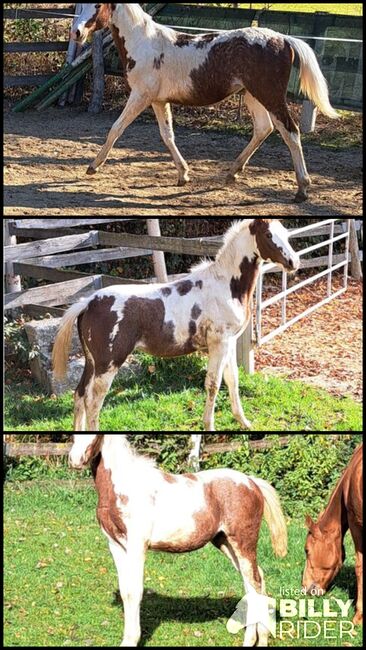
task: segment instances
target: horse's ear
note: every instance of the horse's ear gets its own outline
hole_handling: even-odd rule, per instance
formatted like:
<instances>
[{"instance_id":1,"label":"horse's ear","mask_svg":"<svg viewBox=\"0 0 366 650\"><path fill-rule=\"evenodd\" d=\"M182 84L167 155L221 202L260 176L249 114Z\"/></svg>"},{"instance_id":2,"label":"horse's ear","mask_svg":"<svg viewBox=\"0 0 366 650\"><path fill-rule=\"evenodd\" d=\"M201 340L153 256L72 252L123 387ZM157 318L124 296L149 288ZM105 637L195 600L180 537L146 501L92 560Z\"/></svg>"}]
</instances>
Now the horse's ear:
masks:
<instances>
[{"instance_id":1,"label":"horse's ear","mask_svg":"<svg viewBox=\"0 0 366 650\"><path fill-rule=\"evenodd\" d=\"M310 530L315 526L313 525L315 525L310 515L307 515L305 519L305 523L309 531Z\"/></svg>"}]
</instances>

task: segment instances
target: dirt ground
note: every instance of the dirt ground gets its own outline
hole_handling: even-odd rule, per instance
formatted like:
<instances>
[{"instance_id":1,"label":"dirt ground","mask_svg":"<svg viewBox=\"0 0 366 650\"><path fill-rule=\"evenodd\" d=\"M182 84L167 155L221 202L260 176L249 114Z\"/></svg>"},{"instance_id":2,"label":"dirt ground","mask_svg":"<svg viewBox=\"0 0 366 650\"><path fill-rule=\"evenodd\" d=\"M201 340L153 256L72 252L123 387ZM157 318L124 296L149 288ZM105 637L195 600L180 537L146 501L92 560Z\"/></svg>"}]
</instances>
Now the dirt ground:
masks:
<instances>
[{"instance_id":1,"label":"dirt ground","mask_svg":"<svg viewBox=\"0 0 366 650\"><path fill-rule=\"evenodd\" d=\"M349 396L362 403L363 392L363 283L350 280L347 292L290 328L284 333L256 350L256 370L302 381L324 389L339 397ZM327 283L321 280L297 292L290 297L288 305L288 314L290 318L310 307L326 296ZM265 334L281 324L281 309L279 304L264 311L264 322ZM341 279L336 279L333 284L333 291L340 289L343 285ZM264 294L267 298L278 291L279 287L274 287Z\"/></svg>"},{"instance_id":2,"label":"dirt ground","mask_svg":"<svg viewBox=\"0 0 366 650\"><path fill-rule=\"evenodd\" d=\"M109 111L95 117L74 109L55 109L40 113L32 112L17 115L7 112L4 119L5 143L5 175L4 214L22 216L211 216L354 216L362 214L362 154L360 149L338 150L331 151L308 143L303 148L313 184L309 202L298 205L293 203L296 186L290 154L284 144L268 142L255 155L246 172L234 187L225 185L224 178L232 160L242 151L247 141L242 136L182 127L176 128L177 143L191 167L192 184L183 188L176 187L176 171L160 139L157 125L140 121L134 123L117 143L106 166L94 177L85 176L86 168L96 155L118 113Z\"/></svg>"}]
</instances>

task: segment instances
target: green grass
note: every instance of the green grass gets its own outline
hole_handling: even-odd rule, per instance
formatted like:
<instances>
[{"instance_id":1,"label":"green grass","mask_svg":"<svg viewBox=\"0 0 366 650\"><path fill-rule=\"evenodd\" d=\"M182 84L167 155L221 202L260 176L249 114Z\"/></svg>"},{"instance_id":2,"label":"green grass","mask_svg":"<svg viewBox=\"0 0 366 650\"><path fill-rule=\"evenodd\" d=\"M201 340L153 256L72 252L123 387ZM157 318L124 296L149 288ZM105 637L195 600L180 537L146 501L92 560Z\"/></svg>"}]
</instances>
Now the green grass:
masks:
<instances>
[{"instance_id":1,"label":"green grass","mask_svg":"<svg viewBox=\"0 0 366 650\"><path fill-rule=\"evenodd\" d=\"M33 483L31 488L18 485L6 486L4 527L5 539L5 646L59 646L117 646L121 638L123 625L122 608L116 594L117 582L115 569L106 542L95 521L96 495L91 487L77 484L61 486L51 482L40 485ZM178 646L199 647L242 646L242 632L234 637L227 633L226 624L243 594L241 579L227 560L210 546L190 555L149 554L146 571L145 594L142 611L143 644L149 647ZM289 523L290 546L288 558L282 560L274 558L266 526L263 527L259 549L259 561L265 573L268 594L278 599L282 588L299 589L305 560L304 545L306 532L302 520L295 519ZM330 595L345 602L355 594L354 551L352 540L347 536L347 561ZM353 639L323 639L305 640L271 639L272 646L362 646L361 630ZM316 599L316 610L321 611L323 599Z\"/></svg>"},{"instance_id":2,"label":"green grass","mask_svg":"<svg viewBox=\"0 0 366 650\"><path fill-rule=\"evenodd\" d=\"M363 7L362 3L271 3L270 10L275 11L298 12L307 12L311 13L316 12L326 12L334 14L361 16L363 15ZM254 9L263 9L265 3L252 3L251 6ZM249 8L249 3L240 3L240 8L245 9ZM224 2L219 4L225 6ZM227 4L227 6L233 6L228 4Z\"/></svg>"},{"instance_id":3,"label":"green grass","mask_svg":"<svg viewBox=\"0 0 366 650\"><path fill-rule=\"evenodd\" d=\"M141 370L129 377L118 377L106 399L101 418L101 431L201 431L205 399L204 387L206 360L199 357L187 357L171 361L154 359L141 354ZM362 407L349 398L342 399L331 396L327 392L310 387L300 382L267 377L260 373L251 377L240 371L240 392L246 415L252 422L254 431L362 431ZM72 431L73 400L71 392L61 397L44 397L42 390L32 382L6 388L5 431ZM227 390L223 387L218 398L216 413L216 428L220 431L239 431L240 427L232 418Z\"/></svg>"}]
</instances>

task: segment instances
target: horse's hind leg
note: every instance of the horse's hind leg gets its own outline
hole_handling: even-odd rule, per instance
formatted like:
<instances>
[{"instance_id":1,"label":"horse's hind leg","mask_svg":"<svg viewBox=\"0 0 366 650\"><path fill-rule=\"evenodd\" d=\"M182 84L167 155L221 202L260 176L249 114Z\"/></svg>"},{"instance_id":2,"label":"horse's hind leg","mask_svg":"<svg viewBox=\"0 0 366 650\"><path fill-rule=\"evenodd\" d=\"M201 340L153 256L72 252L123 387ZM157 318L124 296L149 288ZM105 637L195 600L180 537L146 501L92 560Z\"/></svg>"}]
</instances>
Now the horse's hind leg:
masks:
<instances>
[{"instance_id":1,"label":"horse's hind leg","mask_svg":"<svg viewBox=\"0 0 366 650\"><path fill-rule=\"evenodd\" d=\"M228 344L215 341L209 345L209 359L208 368L205 385L207 394L206 405L204 417L205 431L215 431L214 413L217 396L222 382L223 374L226 365L226 361L228 353Z\"/></svg>"},{"instance_id":2,"label":"horse's hind leg","mask_svg":"<svg viewBox=\"0 0 366 650\"><path fill-rule=\"evenodd\" d=\"M252 138L250 142L234 163L227 177L227 182L232 182L236 180L236 175L242 171L252 156L260 146L273 131L273 125L269 114L265 107L248 92L246 92L244 100L246 105L251 114L253 122L254 129Z\"/></svg>"},{"instance_id":3,"label":"horse's hind leg","mask_svg":"<svg viewBox=\"0 0 366 650\"><path fill-rule=\"evenodd\" d=\"M168 103L153 103L152 106L159 124L161 136L164 142L171 154L178 172L178 185L182 186L189 182L189 169L187 164L177 147L175 141L175 137L173 127L173 119L170 104Z\"/></svg>"},{"instance_id":4,"label":"horse's hind leg","mask_svg":"<svg viewBox=\"0 0 366 650\"><path fill-rule=\"evenodd\" d=\"M224 371L224 379L227 386L228 386L233 414L235 418L240 424L243 429L251 429L251 424L247 419L244 414L240 398L239 389L239 378L237 361L236 340L230 345L230 352L225 370Z\"/></svg>"},{"instance_id":5,"label":"horse's hind leg","mask_svg":"<svg viewBox=\"0 0 366 650\"><path fill-rule=\"evenodd\" d=\"M249 600L256 593L261 595L265 595L265 584L262 570L258 566L256 561L250 554L246 557L241 555L239 558L240 571L243 579L246 595ZM269 632L263 623L256 621L251 623L249 619L246 629L244 641L244 647L252 647L256 645L264 647L268 646L268 640Z\"/></svg>"},{"instance_id":6,"label":"horse's hind leg","mask_svg":"<svg viewBox=\"0 0 366 650\"><path fill-rule=\"evenodd\" d=\"M298 191L295 198L295 202L299 203L305 201L308 197L307 191L311 183L307 170L302 148L299 127L297 126L289 113L286 103L274 114L271 112L271 117L275 126L279 132L290 151L295 169L298 187Z\"/></svg>"},{"instance_id":7,"label":"horse's hind leg","mask_svg":"<svg viewBox=\"0 0 366 650\"><path fill-rule=\"evenodd\" d=\"M114 367L102 374L93 374L86 389L85 398L86 415L88 423L88 431L99 431L99 416L106 396L118 371L118 367Z\"/></svg>"}]
</instances>

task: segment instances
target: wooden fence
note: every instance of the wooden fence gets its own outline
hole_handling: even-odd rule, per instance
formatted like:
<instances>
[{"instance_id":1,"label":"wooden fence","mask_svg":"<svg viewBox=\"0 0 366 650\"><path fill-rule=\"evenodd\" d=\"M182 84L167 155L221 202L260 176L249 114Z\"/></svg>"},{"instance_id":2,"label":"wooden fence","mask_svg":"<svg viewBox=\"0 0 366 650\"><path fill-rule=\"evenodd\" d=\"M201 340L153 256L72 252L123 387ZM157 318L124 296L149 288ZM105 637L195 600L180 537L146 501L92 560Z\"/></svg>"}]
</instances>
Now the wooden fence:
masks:
<instances>
[{"instance_id":1,"label":"wooden fence","mask_svg":"<svg viewBox=\"0 0 366 650\"><path fill-rule=\"evenodd\" d=\"M4 222L7 228L5 254L9 283L19 275L48 281L52 284L24 290L13 282L13 288L5 296L5 310L21 308L25 314L35 317L49 314L61 317L65 310L62 306L72 304L100 289L117 284L146 284L147 281L130 280L101 274L93 275L75 271L64 271L64 267L151 254L154 251L166 252L200 257L215 256L222 245L222 237L214 237L190 239L121 233L111 233L95 230L84 232L80 227L104 222L135 221L130 219L9 219ZM252 365L252 332L250 326L238 342L238 362L250 373ZM16 236L24 236L38 240L23 244L16 244ZM352 252L354 260L360 269L357 251L357 235ZM320 264L322 260L307 260L307 266L314 267ZM319 230L306 232L307 238L319 234ZM361 228L361 223L352 219L352 225ZM171 281L177 279L182 275L170 277ZM159 220L146 220L151 222Z\"/></svg>"},{"instance_id":2,"label":"wooden fence","mask_svg":"<svg viewBox=\"0 0 366 650\"><path fill-rule=\"evenodd\" d=\"M71 448L71 443L18 443L5 441L3 451L4 457L9 458L32 457L64 457L68 455ZM243 448L243 442L239 440L208 444L203 444L202 455L203 458L216 454L238 451ZM255 441L249 441L249 447L252 452L268 450L275 446L287 447L290 441L292 435L283 436L279 434L279 440L266 439ZM151 444L143 452L156 457L160 452L159 443ZM326 434L333 437L334 441L340 440L343 434Z\"/></svg>"},{"instance_id":3,"label":"wooden fence","mask_svg":"<svg viewBox=\"0 0 366 650\"><path fill-rule=\"evenodd\" d=\"M60 20L71 19L73 15L70 9L58 9L54 10L48 9L5 9L2 17L6 20L40 20L55 19ZM20 53L24 54L33 53L64 52L68 52L69 44L68 40L55 42L26 42L4 43L4 53ZM38 86L43 84L53 76L52 73L47 75L4 75L4 87L15 87ZM64 31L66 36L67 30Z\"/></svg>"}]
</instances>

